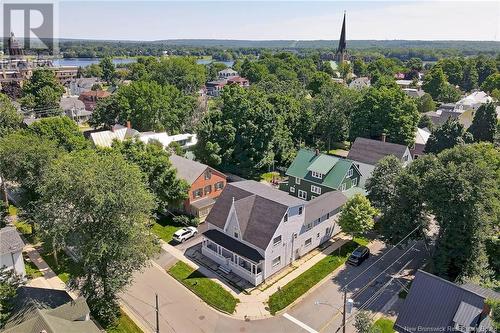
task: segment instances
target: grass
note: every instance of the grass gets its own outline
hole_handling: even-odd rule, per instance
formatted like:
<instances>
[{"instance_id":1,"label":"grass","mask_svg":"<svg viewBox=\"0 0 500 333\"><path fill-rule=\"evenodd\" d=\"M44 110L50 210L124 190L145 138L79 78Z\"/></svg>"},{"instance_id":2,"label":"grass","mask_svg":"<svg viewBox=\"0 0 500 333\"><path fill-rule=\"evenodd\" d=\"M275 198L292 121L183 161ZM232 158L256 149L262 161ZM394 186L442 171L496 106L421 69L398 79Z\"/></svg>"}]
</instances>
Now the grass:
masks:
<instances>
[{"instance_id":1,"label":"grass","mask_svg":"<svg viewBox=\"0 0 500 333\"><path fill-rule=\"evenodd\" d=\"M8 215L11 216L16 216L18 212L17 207L13 206L14 205L9 205L8 211Z\"/></svg>"},{"instance_id":2,"label":"grass","mask_svg":"<svg viewBox=\"0 0 500 333\"><path fill-rule=\"evenodd\" d=\"M50 267L65 284L74 276L78 273L81 268L78 264L74 261L63 251L58 251L58 259L59 265L56 265L54 258L53 253L51 249L43 248L45 249L39 253L45 261Z\"/></svg>"},{"instance_id":3,"label":"grass","mask_svg":"<svg viewBox=\"0 0 500 333\"><path fill-rule=\"evenodd\" d=\"M393 333L394 331L394 327L393 329L394 323L392 320L385 318L379 318L374 324L374 326L379 328L381 332L382 333Z\"/></svg>"},{"instance_id":4,"label":"grass","mask_svg":"<svg viewBox=\"0 0 500 333\"><path fill-rule=\"evenodd\" d=\"M173 235L176 231L185 226L174 222L171 216L163 216L153 225L152 230L157 236L163 240L168 243L172 241Z\"/></svg>"},{"instance_id":5,"label":"grass","mask_svg":"<svg viewBox=\"0 0 500 333\"><path fill-rule=\"evenodd\" d=\"M44 276L43 275L43 274L33 262L28 259L24 258L25 268L26 274L29 279L33 279Z\"/></svg>"},{"instance_id":6,"label":"grass","mask_svg":"<svg viewBox=\"0 0 500 333\"><path fill-rule=\"evenodd\" d=\"M121 314L119 319L117 325L111 328L107 329L107 333L142 333L144 332L122 311L120 311Z\"/></svg>"},{"instance_id":7,"label":"grass","mask_svg":"<svg viewBox=\"0 0 500 333\"><path fill-rule=\"evenodd\" d=\"M350 241L341 247L339 251L335 251L320 261L270 296L268 302L270 312L274 315L278 311L282 310L292 303L320 281L336 269L345 263L348 257L351 253L359 244L354 241Z\"/></svg>"},{"instance_id":8,"label":"grass","mask_svg":"<svg viewBox=\"0 0 500 333\"><path fill-rule=\"evenodd\" d=\"M266 182L270 182L273 180L273 176L274 178L279 180L281 178L279 172L268 172L260 175L260 179L266 181Z\"/></svg>"},{"instance_id":9,"label":"grass","mask_svg":"<svg viewBox=\"0 0 500 333\"><path fill-rule=\"evenodd\" d=\"M21 220L14 221L14 225L19 232L32 244L36 244L40 241L36 235L33 235L32 225L26 222Z\"/></svg>"},{"instance_id":10,"label":"grass","mask_svg":"<svg viewBox=\"0 0 500 333\"><path fill-rule=\"evenodd\" d=\"M239 301L219 285L183 262L179 261L167 271L168 273L198 296L204 301L211 306L226 313L234 313L236 305Z\"/></svg>"},{"instance_id":11,"label":"grass","mask_svg":"<svg viewBox=\"0 0 500 333\"><path fill-rule=\"evenodd\" d=\"M368 238L364 237L355 237L354 236L353 241L362 246L367 246L369 244L370 240Z\"/></svg>"}]
</instances>

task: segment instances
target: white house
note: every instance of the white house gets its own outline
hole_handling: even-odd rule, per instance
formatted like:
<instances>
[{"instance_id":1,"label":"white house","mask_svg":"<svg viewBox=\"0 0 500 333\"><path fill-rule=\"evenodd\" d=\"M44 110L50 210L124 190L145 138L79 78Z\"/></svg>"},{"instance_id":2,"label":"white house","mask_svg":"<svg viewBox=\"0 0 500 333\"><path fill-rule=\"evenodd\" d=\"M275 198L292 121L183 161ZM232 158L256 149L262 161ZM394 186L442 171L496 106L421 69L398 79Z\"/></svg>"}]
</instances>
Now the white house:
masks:
<instances>
[{"instance_id":1,"label":"white house","mask_svg":"<svg viewBox=\"0 0 500 333\"><path fill-rule=\"evenodd\" d=\"M339 191L328 192L308 202L264 184L248 180L228 184L216 202L206 219L208 231L203 232L202 253L218 264L222 271L234 273L254 285L258 285L287 266L294 261L328 240L340 231L336 221L341 208L348 199Z\"/></svg>"},{"instance_id":2,"label":"white house","mask_svg":"<svg viewBox=\"0 0 500 333\"><path fill-rule=\"evenodd\" d=\"M239 76L239 73L231 68L227 68L218 72L218 75L219 79L230 79L228 78Z\"/></svg>"},{"instance_id":3,"label":"white house","mask_svg":"<svg viewBox=\"0 0 500 333\"><path fill-rule=\"evenodd\" d=\"M76 78L71 80L69 84L69 91L70 95L75 96L79 96L81 93L90 91L93 85L100 82L99 79L94 77L95 78Z\"/></svg>"},{"instance_id":4,"label":"white house","mask_svg":"<svg viewBox=\"0 0 500 333\"><path fill-rule=\"evenodd\" d=\"M359 90L363 90L361 89L367 88L371 86L371 83L370 78L366 77L358 77L349 83L349 88Z\"/></svg>"},{"instance_id":5,"label":"white house","mask_svg":"<svg viewBox=\"0 0 500 333\"><path fill-rule=\"evenodd\" d=\"M148 143L151 141L158 141L166 148L173 142L177 142L182 148L187 149L197 144L197 138L196 134L186 133L182 134L178 134L170 136L165 132L158 133L152 132L143 132L145 133L140 133L139 138L142 142Z\"/></svg>"},{"instance_id":6,"label":"white house","mask_svg":"<svg viewBox=\"0 0 500 333\"><path fill-rule=\"evenodd\" d=\"M493 101L492 97L488 96L488 94L482 91L478 91L470 94L457 102L453 111L457 113L459 121L467 128L471 125L476 112L479 107L484 104L489 103Z\"/></svg>"},{"instance_id":7,"label":"white house","mask_svg":"<svg viewBox=\"0 0 500 333\"><path fill-rule=\"evenodd\" d=\"M25 269L24 262L22 254L24 244L17 231L15 227L8 226L0 229L0 267L6 267L9 269L13 269L18 275L25 276Z\"/></svg>"},{"instance_id":8,"label":"white house","mask_svg":"<svg viewBox=\"0 0 500 333\"><path fill-rule=\"evenodd\" d=\"M349 151L347 158L354 161L362 175L359 186L364 187L367 179L371 177L373 171L377 163L383 158L387 156L392 155L399 159L402 163L405 166L412 162L412 156L408 147L403 145L388 142L376 140L359 137L356 138Z\"/></svg>"}]
</instances>

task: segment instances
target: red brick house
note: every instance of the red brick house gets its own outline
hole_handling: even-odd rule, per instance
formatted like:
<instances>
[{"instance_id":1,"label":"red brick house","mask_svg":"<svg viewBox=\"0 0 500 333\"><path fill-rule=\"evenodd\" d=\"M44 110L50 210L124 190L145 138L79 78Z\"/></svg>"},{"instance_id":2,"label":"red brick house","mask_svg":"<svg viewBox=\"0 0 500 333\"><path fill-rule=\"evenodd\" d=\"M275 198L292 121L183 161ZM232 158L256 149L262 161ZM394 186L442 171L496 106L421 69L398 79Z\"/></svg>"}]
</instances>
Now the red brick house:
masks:
<instances>
[{"instance_id":1,"label":"red brick house","mask_svg":"<svg viewBox=\"0 0 500 333\"><path fill-rule=\"evenodd\" d=\"M108 92L101 90L94 91L90 91L82 92L79 96L79 100L81 100L85 105L85 109L89 111L93 111L95 108L97 101L108 97L112 94Z\"/></svg>"},{"instance_id":2,"label":"red brick house","mask_svg":"<svg viewBox=\"0 0 500 333\"><path fill-rule=\"evenodd\" d=\"M199 218L203 222L210 210L226 185L226 177L223 173L212 168L204 164L182 157L172 154L169 159L177 170L178 176L186 181L190 186L188 199L184 202L183 207L184 212Z\"/></svg>"}]
</instances>

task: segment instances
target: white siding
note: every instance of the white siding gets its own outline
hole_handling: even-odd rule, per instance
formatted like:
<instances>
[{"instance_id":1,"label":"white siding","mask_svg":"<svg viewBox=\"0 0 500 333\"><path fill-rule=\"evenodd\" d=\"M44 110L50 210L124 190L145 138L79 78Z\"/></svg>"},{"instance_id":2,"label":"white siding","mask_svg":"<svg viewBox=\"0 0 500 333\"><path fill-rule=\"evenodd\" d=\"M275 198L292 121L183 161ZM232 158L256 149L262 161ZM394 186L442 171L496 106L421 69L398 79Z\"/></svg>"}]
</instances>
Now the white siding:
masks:
<instances>
[{"instance_id":1,"label":"white siding","mask_svg":"<svg viewBox=\"0 0 500 333\"><path fill-rule=\"evenodd\" d=\"M12 254L8 253L4 254L0 256L0 267L6 266L6 267L10 269L14 269L16 273L24 277L25 273L25 268L23 259L22 254L21 252L17 252Z\"/></svg>"}]
</instances>

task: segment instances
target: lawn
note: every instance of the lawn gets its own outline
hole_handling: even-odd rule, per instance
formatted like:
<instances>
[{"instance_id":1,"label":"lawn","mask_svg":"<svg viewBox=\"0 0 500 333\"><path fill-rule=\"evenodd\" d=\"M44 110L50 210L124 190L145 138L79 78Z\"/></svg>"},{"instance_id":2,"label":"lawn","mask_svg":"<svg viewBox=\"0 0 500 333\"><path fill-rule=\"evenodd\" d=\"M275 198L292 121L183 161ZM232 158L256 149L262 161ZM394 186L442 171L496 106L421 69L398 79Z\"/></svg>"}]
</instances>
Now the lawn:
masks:
<instances>
[{"instance_id":1,"label":"lawn","mask_svg":"<svg viewBox=\"0 0 500 333\"><path fill-rule=\"evenodd\" d=\"M34 279L43 276L43 274L33 262L26 258L24 258L25 268L26 274L29 279Z\"/></svg>"},{"instance_id":2,"label":"lawn","mask_svg":"<svg viewBox=\"0 0 500 333\"><path fill-rule=\"evenodd\" d=\"M173 240L172 239L174 233L181 228L185 226L174 222L171 216L163 216L153 225L152 230L157 236L168 243Z\"/></svg>"},{"instance_id":3,"label":"lawn","mask_svg":"<svg viewBox=\"0 0 500 333\"><path fill-rule=\"evenodd\" d=\"M64 283L67 283L70 279L73 276L81 269L79 265L72 260L64 251L58 251L58 259L59 265L56 265L53 253L50 249L45 249L42 251L40 251L40 254L45 261Z\"/></svg>"},{"instance_id":4,"label":"lawn","mask_svg":"<svg viewBox=\"0 0 500 333\"><path fill-rule=\"evenodd\" d=\"M236 305L239 301L228 292L215 282L206 277L183 262L179 261L167 271L168 273L184 285L208 304L219 310L228 313L234 313Z\"/></svg>"},{"instance_id":5,"label":"lawn","mask_svg":"<svg viewBox=\"0 0 500 333\"><path fill-rule=\"evenodd\" d=\"M374 324L374 326L379 328L381 332L382 333L393 333L394 331L394 327L393 329L394 323L394 322L389 319L385 318L379 318Z\"/></svg>"},{"instance_id":6,"label":"lawn","mask_svg":"<svg viewBox=\"0 0 500 333\"><path fill-rule=\"evenodd\" d=\"M107 330L108 333L142 333L144 332L122 311L120 311L121 315L116 326L108 329Z\"/></svg>"},{"instance_id":7,"label":"lawn","mask_svg":"<svg viewBox=\"0 0 500 333\"><path fill-rule=\"evenodd\" d=\"M268 172L260 175L260 179L265 181L267 182L271 182L273 179L274 176L274 179L278 180L281 178L279 172Z\"/></svg>"},{"instance_id":8,"label":"lawn","mask_svg":"<svg viewBox=\"0 0 500 333\"><path fill-rule=\"evenodd\" d=\"M269 297L268 303L270 312L274 315L276 312L285 308L292 303L306 292L329 274L339 267L344 264L350 254L359 245L355 241L350 241L341 247L340 251L335 251L331 254L321 260L313 266L280 289Z\"/></svg>"},{"instance_id":9,"label":"lawn","mask_svg":"<svg viewBox=\"0 0 500 333\"><path fill-rule=\"evenodd\" d=\"M354 236L353 241L360 245L365 246L367 246L369 244L370 240L368 238L364 237L355 237Z\"/></svg>"}]
</instances>

